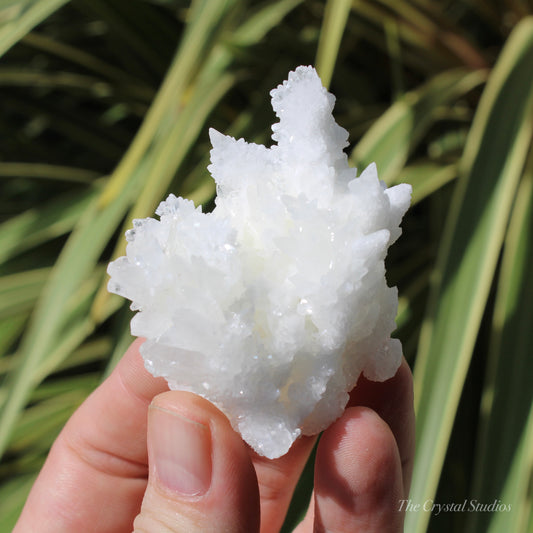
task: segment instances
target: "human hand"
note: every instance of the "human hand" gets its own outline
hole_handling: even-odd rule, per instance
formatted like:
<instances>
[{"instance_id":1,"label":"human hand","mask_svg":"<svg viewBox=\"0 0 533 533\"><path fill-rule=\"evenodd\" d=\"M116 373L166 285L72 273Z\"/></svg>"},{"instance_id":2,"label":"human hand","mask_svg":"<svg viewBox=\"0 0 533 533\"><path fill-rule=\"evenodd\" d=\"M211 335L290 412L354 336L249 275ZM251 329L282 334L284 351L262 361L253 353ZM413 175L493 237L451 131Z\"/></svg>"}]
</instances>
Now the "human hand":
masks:
<instances>
[{"instance_id":1,"label":"human hand","mask_svg":"<svg viewBox=\"0 0 533 533\"><path fill-rule=\"evenodd\" d=\"M13 533L64 533L114 532L224 532L269 533L279 531L299 477L316 439L312 437L299 438L286 455L276 460L269 460L254 453L232 429L226 417L207 400L187 392L169 391L163 378L154 379L145 369L138 349L142 341L135 341L109 378L83 403L70 419L54 444L29 497ZM411 372L404 360L395 377L383 383L375 383L361 378L342 417L323 433L317 449L313 498L305 519L297 528L296 532L397 532L403 529L403 514L399 509L401 500L407 498L414 454L414 421Z\"/></svg>"}]
</instances>

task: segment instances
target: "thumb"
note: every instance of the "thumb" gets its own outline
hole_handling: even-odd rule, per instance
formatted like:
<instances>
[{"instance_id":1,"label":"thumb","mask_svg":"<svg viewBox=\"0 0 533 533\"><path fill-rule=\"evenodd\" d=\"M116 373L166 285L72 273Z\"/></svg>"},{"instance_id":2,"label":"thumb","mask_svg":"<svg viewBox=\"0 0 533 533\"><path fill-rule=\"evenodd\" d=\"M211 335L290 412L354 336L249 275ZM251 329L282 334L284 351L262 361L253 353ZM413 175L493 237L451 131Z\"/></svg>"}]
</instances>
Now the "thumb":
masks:
<instances>
[{"instance_id":1,"label":"thumb","mask_svg":"<svg viewBox=\"0 0 533 533\"><path fill-rule=\"evenodd\" d=\"M134 523L134 533L163 532L255 532L259 531L259 494L256 476L247 448L239 436L234 432L225 416L207 400L188 392L170 391L156 396L150 405L148 417L148 450L149 472L148 484L141 510Z\"/></svg>"}]
</instances>

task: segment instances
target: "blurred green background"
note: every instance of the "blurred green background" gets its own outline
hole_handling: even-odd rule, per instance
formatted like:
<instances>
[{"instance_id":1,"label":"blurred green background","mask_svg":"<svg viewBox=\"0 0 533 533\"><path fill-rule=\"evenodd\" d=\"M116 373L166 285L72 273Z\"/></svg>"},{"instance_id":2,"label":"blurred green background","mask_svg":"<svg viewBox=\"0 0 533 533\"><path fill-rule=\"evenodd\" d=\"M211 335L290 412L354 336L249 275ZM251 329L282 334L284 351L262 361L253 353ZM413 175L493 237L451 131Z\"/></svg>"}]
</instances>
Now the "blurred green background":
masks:
<instances>
[{"instance_id":1,"label":"blurred green background","mask_svg":"<svg viewBox=\"0 0 533 533\"><path fill-rule=\"evenodd\" d=\"M405 531L532 532L533 362L529 340L533 322L533 149L533 2L525 0L281 0L277 1L211 0L4 0L0 1L0 484L0 531L10 531L49 448L67 418L108 373L131 340L127 302L106 292L106 264L124 251L124 233L133 218L150 216L169 190L211 208L215 189L206 167L208 163L208 127L255 142L268 143L274 118L268 93L299 64L313 64L336 97L335 119L350 132L349 158L358 169L375 160L381 177L389 184L408 182L414 186L413 205L403 222L404 234L388 256L389 284L399 286L398 336L415 374L418 448L411 495L413 503L475 503L511 506L510 512L407 512ZM310 490L308 468L299 486L284 531L299 521Z\"/></svg>"}]
</instances>

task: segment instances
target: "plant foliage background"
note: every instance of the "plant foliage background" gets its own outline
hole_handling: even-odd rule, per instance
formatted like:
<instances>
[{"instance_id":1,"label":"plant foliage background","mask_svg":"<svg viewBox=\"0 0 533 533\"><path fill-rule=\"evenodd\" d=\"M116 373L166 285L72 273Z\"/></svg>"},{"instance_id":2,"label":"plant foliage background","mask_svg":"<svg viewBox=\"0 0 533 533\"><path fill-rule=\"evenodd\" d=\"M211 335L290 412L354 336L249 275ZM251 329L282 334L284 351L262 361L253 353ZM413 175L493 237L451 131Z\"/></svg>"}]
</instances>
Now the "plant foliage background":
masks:
<instances>
[{"instance_id":1,"label":"plant foliage background","mask_svg":"<svg viewBox=\"0 0 533 533\"><path fill-rule=\"evenodd\" d=\"M149 216L169 190L210 207L215 191L208 173L208 126L257 142L268 142L273 119L268 92L299 64L314 64L337 98L336 120L351 133L350 160L361 169L373 160L387 184L405 181L414 185L413 206L404 222L404 233L389 258L389 283L400 286L398 334L415 375L418 446L411 498L414 502L510 504L511 512L407 513L406 531L533 532L532 494L533 444L533 360L529 341L533 317L533 149L533 2L524 0L249 0L4 0L0 1L0 481L0 531L10 531L49 447L69 416L107 374L130 341L127 304L105 291L107 262L124 251L124 232L134 218ZM300 484L284 529L298 522L310 490L308 470Z\"/></svg>"}]
</instances>

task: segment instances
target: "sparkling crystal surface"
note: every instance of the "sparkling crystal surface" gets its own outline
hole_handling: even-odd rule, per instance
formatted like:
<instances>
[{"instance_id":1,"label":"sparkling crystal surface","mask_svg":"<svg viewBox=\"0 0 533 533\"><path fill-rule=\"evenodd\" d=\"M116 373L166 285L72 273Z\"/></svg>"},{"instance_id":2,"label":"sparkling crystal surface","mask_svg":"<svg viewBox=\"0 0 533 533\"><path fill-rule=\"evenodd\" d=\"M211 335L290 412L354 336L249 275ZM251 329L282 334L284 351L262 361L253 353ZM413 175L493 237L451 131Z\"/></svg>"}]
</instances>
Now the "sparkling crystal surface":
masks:
<instances>
[{"instance_id":1,"label":"sparkling crystal surface","mask_svg":"<svg viewBox=\"0 0 533 533\"><path fill-rule=\"evenodd\" d=\"M272 458L285 454L298 435L319 433L340 416L361 372L369 379L383 381L394 375L401 361L401 342L390 338L397 309L397 290L386 285L384 261L388 247L401 235L400 222L410 203L411 186L402 184L388 189L379 181L375 165L370 165L358 178L343 150L347 145L347 132L336 123L332 115L335 98L325 90L312 67L298 67L284 83L271 92L273 109L280 121L272 126L274 145L270 148L233 139L210 129L212 148L210 171L217 184L216 208L205 214L190 201L170 195L156 210L159 219L135 220L127 235L127 255L109 264L109 290L132 301L132 308L137 311L131 323L131 334L148 338L141 348L147 370L168 380L170 388L196 392L213 402L226 414L236 430L259 454Z\"/></svg>"}]
</instances>

